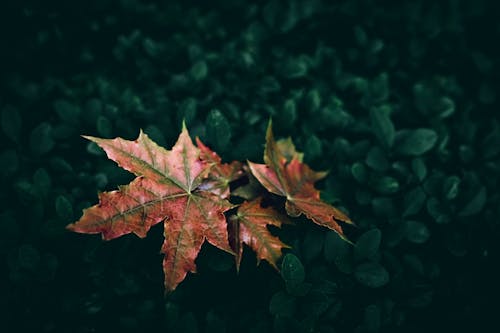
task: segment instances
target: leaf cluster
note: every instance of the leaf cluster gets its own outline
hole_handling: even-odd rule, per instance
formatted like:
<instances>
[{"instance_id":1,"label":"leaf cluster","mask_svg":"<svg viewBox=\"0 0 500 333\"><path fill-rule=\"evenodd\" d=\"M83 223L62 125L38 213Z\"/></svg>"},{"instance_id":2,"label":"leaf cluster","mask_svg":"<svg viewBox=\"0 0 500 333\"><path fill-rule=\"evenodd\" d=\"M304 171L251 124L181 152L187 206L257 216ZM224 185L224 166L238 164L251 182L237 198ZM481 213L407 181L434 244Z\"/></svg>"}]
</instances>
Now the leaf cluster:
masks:
<instances>
[{"instance_id":1,"label":"leaf cluster","mask_svg":"<svg viewBox=\"0 0 500 333\"><path fill-rule=\"evenodd\" d=\"M234 256L237 271L239 269L245 244L255 252L259 263L262 259L278 270L278 262L282 254L282 249L290 247L269 231L268 226L281 227L283 223L290 223L287 216L294 217L304 215L315 223L333 230L342 238L347 240L339 222L353 224L348 216L336 208L321 200L319 192L313 184L326 176L326 172L316 172L303 162L303 154L297 151L290 138L276 141L273 135L271 122L269 122L264 153L264 164L239 162L223 163L219 155L197 138L194 145L185 124L173 149L167 150L159 146L141 131L138 138L133 141L120 138L105 139L88 136L83 136L103 148L108 157L124 169L137 175L132 182L114 191L99 193L99 204L86 209L78 222L66 226L71 231L90 234L100 233L104 240L110 240L132 232L143 239L152 226L164 222L164 242L162 248L166 292L171 292L184 280L188 272L196 272L195 260L205 240L214 246ZM284 197L286 215L278 205L282 200L263 202L272 195Z\"/></svg>"}]
</instances>

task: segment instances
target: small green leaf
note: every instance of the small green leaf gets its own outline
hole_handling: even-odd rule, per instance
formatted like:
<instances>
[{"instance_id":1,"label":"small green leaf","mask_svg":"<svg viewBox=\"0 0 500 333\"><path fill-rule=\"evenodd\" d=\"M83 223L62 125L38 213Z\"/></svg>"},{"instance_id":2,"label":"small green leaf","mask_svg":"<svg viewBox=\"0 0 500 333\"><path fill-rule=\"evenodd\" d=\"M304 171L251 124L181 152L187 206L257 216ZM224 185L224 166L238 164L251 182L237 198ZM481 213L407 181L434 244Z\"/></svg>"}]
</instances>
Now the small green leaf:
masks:
<instances>
[{"instance_id":1,"label":"small green leaf","mask_svg":"<svg viewBox=\"0 0 500 333\"><path fill-rule=\"evenodd\" d=\"M307 158L310 160L320 157L322 153L322 143L321 141L316 135L312 134L307 139L305 146L305 151L307 151Z\"/></svg>"},{"instance_id":2,"label":"small green leaf","mask_svg":"<svg viewBox=\"0 0 500 333\"><path fill-rule=\"evenodd\" d=\"M269 311L272 315L277 316L277 315L284 316L292 316L295 312L297 306L295 297L290 295L283 291L279 291L273 295L270 301L269 307Z\"/></svg>"},{"instance_id":3,"label":"small green leaf","mask_svg":"<svg viewBox=\"0 0 500 333\"><path fill-rule=\"evenodd\" d=\"M450 98L446 96L444 96L438 99L435 107L438 114L440 118L446 118L450 116L454 113L455 113L455 102Z\"/></svg>"},{"instance_id":4,"label":"small green leaf","mask_svg":"<svg viewBox=\"0 0 500 333\"><path fill-rule=\"evenodd\" d=\"M422 158L417 157L413 159L411 163L411 167L412 171L420 182L421 182L426 178L427 174L427 168Z\"/></svg>"},{"instance_id":5,"label":"small green leaf","mask_svg":"<svg viewBox=\"0 0 500 333\"><path fill-rule=\"evenodd\" d=\"M314 112L320 108L321 104L321 97L320 92L316 89L312 89L307 93L306 98L306 102L307 108L310 112Z\"/></svg>"},{"instance_id":6,"label":"small green leaf","mask_svg":"<svg viewBox=\"0 0 500 333\"><path fill-rule=\"evenodd\" d=\"M291 128L292 126L295 122L297 118L297 109L296 102L292 99L290 98L285 101L282 108L282 111L278 113L276 118L277 120L277 124L282 127L286 129Z\"/></svg>"},{"instance_id":7,"label":"small green leaf","mask_svg":"<svg viewBox=\"0 0 500 333\"><path fill-rule=\"evenodd\" d=\"M400 221L402 222L395 224L397 225L392 225L388 227L384 230L384 243L387 247L392 248L398 245L405 237L407 233L406 228L407 230L407 225L405 221Z\"/></svg>"},{"instance_id":8,"label":"small green leaf","mask_svg":"<svg viewBox=\"0 0 500 333\"><path fill-rule=\"evenodd\" d=\"M44 168L40 168L35 171L35 172L33 176L33 182L34 184L40 192L42 195L47 196L51 188L51 184L52 182L50 176Z\"/></svg>"},{"instance_id":9,"label":"small green leaf","mask_svg":"<svg viewBox=\"0 0 500 333\"><path fill-rule=\"evenodd\" d=\"M389 274L385 268L379 264L374 262L369 262L358 265L355 270L354 275L357 281L361 284L367 287L373 288L377 288L381 287L385 285L389 282Z\"/></svg>"},{"instance_id":10,"label":"small green leaf","mask_svg":"<svg viewBox=\"0 0 500 333\"><path fill-rule=\"evenodd\" d=\"M199 61L195 63L194 63L189 72L192 78L196 81L200 81L206 78L208 74L208 67L205 61Z\"/></svg>"},{"instance_id":11,"label":"small green leaf","mask_svg":"<svg viewBox=\"0 0 500 333\"><path fill-rule=\"evenodd\" d=\"M110 138L112 136L113 128L112 124L109 120L109 119L102 115L99 115L96 122L96 128L99 135L106 138Z\"/></svg>"},{"instance_id":12,"label":"small green leaf","mask_svg":"<svg viewBox=\"0 0 500 333\"><path fill-rule=\"evenodd\" d=\"M399 182L395 178L388 176L383 176L381 177L376 177L372 179L371 183L373 188L377 191L382 194L392 194L398 191L399 189Z\"/></svg>"},{"instance_id":13,"label":"small green leaf","mask_svg":"<svg viewBox=\"0 0 500 333\"><path fill-rule=\"evenodd\" d=\"M78 106L71 103L66 100L60 99L54 102L53 106L55 111L63 122L70 124L77 124L80 112L80 108Z\"/></svg>"},{"instance_id":14,"label":"small green leaf","mask_svg":"<svg viewBox=\"0 0 500 333\"><path fill-rule=\"evenodd\" d=\"M232 134L230 125L226 117L225 117L219 110L215 109L211 111L207 117L206 122L207 139L209 143L213 144L216 150L225 150L228 146L230 142Z\"/></svg>"},{"instance_id":15,"label":"small green leaf","mask_svg":"<svg viewBox=\"0 0 500 333\"><path fill-rule=\"evenodd\" d=\"M305 273L304 268L299 258L291 253L287 253L283 259L281 267L281 274L285 282L287 289L291 289L295 288L304 282L305 277Z\"/></svg>"},{"instance_id":16,"label":"small green leaf","mask_svg":"<svg viewBox=\"0 0 500 333\"><path fill-rule=\"evenodd\" d=\"M438 224L444 224L450 222L450 218L442 205L437 198L433 197L432 197L427 200L427 201L426 205L428 213L431 215Z\"/></svg>"},{"instance_id":17,"label":"small green leaf","mask_svg":"<svg viewBox=\"0 0 500 333\"><path fill-rule=\"evenodd\" d=\"M67 221L71 221L73 218L73 207L70 201L64 196L62 195L58 195L55 201L55 207L57 215L63 220Z\"/></svg>"},{"instance_id":18,"label":"small green leaf","mask_svg":"<svg viewBox=\"0 0 500 333\"><path fill-rule=\"evenodd\" d=\"M307 74L308 69L308 65L305 58L299 57L294 58L290 58L286 60L281 69L281 73L285 78L292 79L303 77Z\"/></svg>"},{"instance_id":19,"label":"small green leaf","mask_svg":"<svg viewBox=\"0 0 500 333\"><path fill-rule=\"evenodd\" d=\"M402 130L397 132L395 142L395 148L397 152L403 155L417 156L422 155L430 150L434 147L436 143L438 138L437 134L434 130L425 128L421 128L413 130Z\"/></svg>"},{"instance_id":20,"label":"small green leaf","mask_svg":"<svg viewBox=\"0 0 500 333\"><path fill-rule=\"evenodd\" d=\"M407 221L406 228L406 237L410 242L418 244L422 244L426 242L428 240L430 236L430 232L426 225L420 222L416 221Z\"/></svg>"},{"instance_id":21,"label":"small green leaf","mask_svg":"<svg viewBox=\"0 0 500 333\"><path fill-rule=\"evenodd\" d=\"M362 183L366 182L367 178L367 172L366 168L363 164L359 162L355 162L351 167L351 173L355 180L362 184Z\"/></svg>"},{"instance_id":22,"label":"small green leaf","mask_svg":"<svg viewBox=\"0 0 500 333\"><path fill-rule=\"evenodd\" d=\"M459 216L464 217L474 215L480 212L483 208L486 202L487 196L487 192L485 187L481 185L481 187L478 191L463 208L458 214Z\"/></svg>"},{"instance_id":23,"label":"small green leaf","mask_svg":"<svg viewBox=\"0 0 500 333\"><path fill-rule=\"evenodd\" d=\"M419 213L425 203L426 199L426 194L420 186L418 186L407 193L404 198L404 209L403 216L405 217L414 215Z\"/></svg>"},{"instance_id":24,"label":"small green leaf","mask_svg":"<svg viewBox=\"0 0 500 333\"><path fill-rule=\"evenodd\" d=\"M386 106L370 108L370 118L374 134L380 142L386 149L391 148L394 142L395 133L395 129L393 124L390 118L390 107Z\"/></svg>"},{"instance_id":25,"label":"small green leaf","mask_svg":"<svg viewBox=\"0 0 500 333\"><path fill-rule=\"evenodd\" d=\"M456 198L458 194L461 181L459 180L461 179L456 176L448 176L443 183L443 193L445 198L449 200L452 200Z\"/></svg>"},{"instance_id":26,"label":"small green leaf","mask_svg":"<svg viewBox=\"0 0 500 333\"><path fill-rule=\"evenodd\" d=\"M52 138L52 126L46 122L41 122L38 126L34 128L30 135L30 146L32 151L37 155L41 155L49 152L53 148L55 143Z\"/></svg>"},{"instance_id":27,"label":"small green leaf","mask_svg":"<svg viewBox=\"0 0 500 333\"><path fill-rule=\"evenodd\" d=\"M393 200L391 198L383 197L376 197L372 199L371 203L372 209L375 215L378 216L389 217L394 216L396 211L395 208Z\"/></svg>"},{"instance_id":28,"label":"small green leaf","mask_svg":"<svg viewBox=\"0 0 500 333\"><path fill-rule=\"evenodd\" d=\"M383 172L387 170L389 167L389 162L383 150L378 146L373 146L369 151L366 157L366 165L373 169L377 171Z\"/></svg>"},{"instance_id":29,"label":"small green leaf","mask_svg":"<svg viewBox=\"0 0 500 333\"><path fill-rule=\"evenodd\" d=\"M327 262L335 264L339 270L345 273L350 273L352 270L352 253L350 249L351 245L339 237L338 234L332 231L328 231L325 236L324 253L325 258Z\"/></svg>"},{"instance_id":30,"label":"small green leaf","mask_svg":"<svg viewBox=\"0 0 500 333\"><path fill-rule=\"evenodd\" d=\"M190 97L181 102L180 104L177 113L177 121L179 125L180 125L184 120L187 125L191 125L191 124L194 120L196 118L197 110L197 102L195 98Z\"/></svg>"},{"instance_id":31,"label":"small green leaf","mask_svg":"<svg viewBox=\"0 0 500 333\"><path fill-rule=\"evenodd\" d=\"M378 253L381 241L382 236L381 231L377 228L368 231L361 235L357 241L354 248L354 255L356 260L369 259L373 259Z\"/></svg>"}]
</instances>

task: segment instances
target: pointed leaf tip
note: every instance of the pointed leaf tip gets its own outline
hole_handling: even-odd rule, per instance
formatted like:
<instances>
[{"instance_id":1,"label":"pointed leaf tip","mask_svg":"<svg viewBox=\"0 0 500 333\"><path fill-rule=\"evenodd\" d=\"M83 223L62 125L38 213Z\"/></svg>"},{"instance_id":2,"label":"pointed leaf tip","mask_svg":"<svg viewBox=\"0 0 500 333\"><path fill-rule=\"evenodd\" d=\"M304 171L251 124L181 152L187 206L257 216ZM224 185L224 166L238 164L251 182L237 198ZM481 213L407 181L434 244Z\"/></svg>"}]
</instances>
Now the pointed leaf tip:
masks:
<instances>
[{"instance_id":1,"label":"pointed leaf tip","mask_svg":"<svg viewBox=\"0 0 500 333\"><path fill-rule=\"evenodd\" d=\"M287 212L290 216L298 216L303 214L315 223L333 230L343 238L345 238L343 231L339 223L341 221L348 223L352 223L348 216L334 207L326 203L320 199L320 193L314 186L315 182L326 176L326 172L318 172L314 171L306 164L302 162L302 153L298 152L290 139L281 140L275 141L270 125L266 134L266 144L264 154L264 164L249 163L250 170L255 177L269 192L286 197L286 203L285 207Z\"/></svg>"}]
</instances>

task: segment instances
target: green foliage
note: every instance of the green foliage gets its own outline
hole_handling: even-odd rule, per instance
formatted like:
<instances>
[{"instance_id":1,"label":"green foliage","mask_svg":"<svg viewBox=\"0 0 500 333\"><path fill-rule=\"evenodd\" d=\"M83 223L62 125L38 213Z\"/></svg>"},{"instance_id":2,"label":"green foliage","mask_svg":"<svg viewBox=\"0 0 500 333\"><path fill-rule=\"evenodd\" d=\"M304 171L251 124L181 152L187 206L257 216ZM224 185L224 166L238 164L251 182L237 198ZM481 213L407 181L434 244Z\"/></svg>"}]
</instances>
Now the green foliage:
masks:
<instances>
[{"instance_id":1,"label":"green foliage","mask_svg":"<svg viewBox=\"0 0 500 333\"><path fill-rule=\"evenodd\" d=\"M61 1L38 7L32 2L15 2L0 9L3 36L0 84L1 181L0 254L4 263L2 312L4 331L73 331L258 332L376 332L471 331L494 325L496 308L491 304L498 279L498 234L500 163L500 133L498 81L499 54L494 42L498 37L496 4L492 1L400 1L384 7L374 1L271 1L185 2L173 4L144 1L90 1L63 6ZM75 219L83 209L95 203L96 191L109 191L132 179L103 157L103 152L94 144L81 143L80 133L110 138L121 137L133 140L141 127L162 146L171 147L184 120L192 132L220 152L223 161L250 159L261 164L266 123L272 117L277 137L292 136L313 169L330 171L319 184L323 200L348 211L357 226L345 229L354 246L343 241L334 231L321 232L299 218L294 226L268 230L288 244L305 277L295 288L264 264L256 268L252 254L243 255L239 275L235 275L230 255L220 257L206 244L197 261L200 274L191 276L169 299L162 298L161 272L155 252L163 231L153 228L150 241L125 237L111 243L67 233L64 229L70 215ZM269 196L266 206L282 199Z\"/></svg>"}]
</instances>

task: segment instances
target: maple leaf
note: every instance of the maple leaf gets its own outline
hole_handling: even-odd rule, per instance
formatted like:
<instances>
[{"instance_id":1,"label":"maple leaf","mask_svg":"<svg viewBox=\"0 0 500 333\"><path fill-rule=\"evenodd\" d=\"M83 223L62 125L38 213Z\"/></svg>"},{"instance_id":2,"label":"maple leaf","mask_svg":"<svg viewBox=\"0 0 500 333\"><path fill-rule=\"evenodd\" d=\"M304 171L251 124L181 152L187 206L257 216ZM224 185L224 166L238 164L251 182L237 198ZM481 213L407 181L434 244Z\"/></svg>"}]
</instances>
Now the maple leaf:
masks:
<instances>
[{"instance_id":1,"label":"maple leaf","mask_svg":"<svg viewBox=\"0 0 500 333\"><path fill-rule=\"evenodd\" d=\"M239 206L236 215L231 216L230 220L230 235L229 239L236 256L235 258L237 271L239 271L243 250L243 242L255 251L258 262L263 259L269 262L274 268L278 270L277 261L281 256L281 248L290 248L277 237L272 235L266 225L272 225L277 227L281 227L282 223L286 222L286 219L274 209L270 207L265 208L261 206L261 197L250 201L246 201Z\"/></svg>"},{"instance_id":2,"label":"maple leaf","mask_svg":"<svg viewBox=\"0 0 500 333\"><path fill-rule=\"evenodd\" d=\"M134 233L140 237L145 237L148 230L155 224L164 221L164 242L162 248L164 255L163 265L166 291L173 291L189 272L196 272L195 260L205 240L224 251L234 254L229 244L227 230L227 225L224 213L234 206L214 191L203 191L204 182L214 167L215 161L211 163L200 157L200 151L193 143L184 125L176 143L170 151L159 146L141 131L138 138L132 141L119 138L106 139L84 136L102 147L109 158L115 161L119 166L139 176L128 185L120 187L118 190L99 194L100 203L85 210L81 219L67 228L73 231L83 233L101 233L104 240L112 239L128 233Z\"/></svg>"},{"instance_id":3,"label":"maple leaf","mask_svg":"<svg viewBox=\"0 0 500 333\"><path fill-rule=\"evenodd\" d=\"M264 187L270 192L286 198L285 209L290 216L298 216L303 214L317 224L328 228L334 231L346 240L342 229L338 221L353 224L347 215L334 207L324 202L320 198L320 192L314 187L314 183L326 176L327 172L315 172L306 164L302 162L303 154L296 151L295 147L290 139L275 141L272 130L272 124L269 122L266 135L266 143L264 155L264 160L265 164L260 164L248 162L251 172Z\"/></svg>"},{"instance_id":4,"label":"maple leaf","mask_svg":"<svg viewBox=\"0 0 500 333\"><path fill-rule=\"evenodd\" d=\"M199 138L196 138L197 145L200 150L200 158L212 166L208 177L199 188L211 192L218 195L222 198L228 198L230 193L229 183L243 176L242 162L234 161L228 164L224 163L221 163L221 159L219 155L206 146Z\"/></svg>"}]
</instances>

